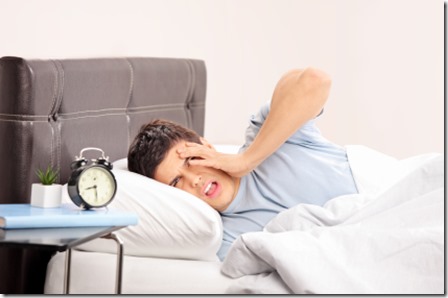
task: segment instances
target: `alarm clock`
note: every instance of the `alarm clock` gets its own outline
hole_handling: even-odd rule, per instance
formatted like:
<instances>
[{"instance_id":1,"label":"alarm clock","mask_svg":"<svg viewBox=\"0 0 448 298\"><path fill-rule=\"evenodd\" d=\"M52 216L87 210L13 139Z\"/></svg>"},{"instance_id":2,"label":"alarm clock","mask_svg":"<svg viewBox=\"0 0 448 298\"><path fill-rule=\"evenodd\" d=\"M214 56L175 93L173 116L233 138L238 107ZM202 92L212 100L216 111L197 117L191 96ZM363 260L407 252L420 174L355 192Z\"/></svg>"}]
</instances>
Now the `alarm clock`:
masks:
<instances>
[{"instance_id":1,"label":"alarm clock","mask_svg":"<svg viewBox=\"0 0 448 298\"><path fill-rule=\"evenodd\" d=\"M71 164L71 168L72 172L67 185L68 194L74 204L83 209L87 209L104 207L111 203L115 195L117 189L117 185L115 177L111 171L112 169L112 165L104 155L104 151L98 148L89 147L81 150L80 154ZM83 157L83 153L89 150L96 150L101 152L103 154L97 159L93 159L89 162L86 158Z\"/></svg>"}]
</instances>

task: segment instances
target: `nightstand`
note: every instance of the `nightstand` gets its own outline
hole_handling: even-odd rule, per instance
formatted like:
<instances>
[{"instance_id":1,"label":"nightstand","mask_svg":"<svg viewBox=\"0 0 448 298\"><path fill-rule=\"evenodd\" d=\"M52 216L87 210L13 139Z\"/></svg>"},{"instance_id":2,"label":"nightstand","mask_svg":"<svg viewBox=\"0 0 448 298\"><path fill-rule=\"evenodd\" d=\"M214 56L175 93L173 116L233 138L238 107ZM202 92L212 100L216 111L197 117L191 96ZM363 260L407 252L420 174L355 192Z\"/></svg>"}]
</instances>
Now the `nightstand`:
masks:
<instances>
[{"instance_id":1,"label":"nightstand","mask_svg":"<svg viewBox=\"0 0 448 298\"><path fill-rule=\"evenodd\" d=\"M110 227L82 227L60 228L46 228L18 229L6 230L0 229L0 246L4 246L24 248L46 249L60 252L67 251L65 267L64 290L65 295L69 293L70 283L71 259L71 250L77 246L97 238L102 238L114 240L117 244L117 258L116 281L116 293L121 294L122 280L123 248L123 242L113 232L125 227L126 226L112 226Z\"/></svg>"}]
</instances>

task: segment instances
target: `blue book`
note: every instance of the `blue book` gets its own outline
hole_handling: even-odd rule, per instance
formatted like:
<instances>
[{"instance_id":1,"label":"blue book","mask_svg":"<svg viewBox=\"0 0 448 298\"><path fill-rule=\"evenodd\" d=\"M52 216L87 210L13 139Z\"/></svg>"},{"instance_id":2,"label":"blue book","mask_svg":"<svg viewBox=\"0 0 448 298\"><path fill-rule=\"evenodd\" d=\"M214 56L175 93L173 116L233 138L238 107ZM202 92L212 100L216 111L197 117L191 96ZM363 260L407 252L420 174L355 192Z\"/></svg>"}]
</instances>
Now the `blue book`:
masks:
<instances>
[{"instance_id":1,"label":"blue book","mask_svg":"<svg viewBox=\"0 0 448 298\"><path fill-rule=\"evenodd\" d=\"M34 207L29 204L0 204L0 228L5 229L45 228L62 227L77 227L110 226L121 226L136 225L138 221L138 216L134 213L111 209L104 208L91 210L83 210L73 204L63 204L58 208L46 208Z\"/></svg>"}]
</instances>

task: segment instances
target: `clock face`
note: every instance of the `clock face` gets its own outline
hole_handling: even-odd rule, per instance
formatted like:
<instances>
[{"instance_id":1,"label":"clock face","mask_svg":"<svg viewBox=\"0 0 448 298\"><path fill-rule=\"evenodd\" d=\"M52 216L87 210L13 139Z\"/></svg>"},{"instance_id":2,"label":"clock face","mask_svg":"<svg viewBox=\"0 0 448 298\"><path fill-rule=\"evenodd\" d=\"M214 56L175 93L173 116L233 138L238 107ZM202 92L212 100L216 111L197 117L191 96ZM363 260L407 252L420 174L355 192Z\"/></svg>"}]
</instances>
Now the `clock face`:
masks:
<instances>
[{"instance_id":1,"label":"clock face","mask_svg":"<svg viewBox=\"0 0 448 298\"><path fill-rule=\"evenodd\" d=\"M98 206L102 206L108 203L113 197L115 193L116 184L113 176L105 169L101 167L90 167L81 173L78 180L78 189L79 193L86 203L87 203L93 207Z\"/></svg>"}]
</instances>

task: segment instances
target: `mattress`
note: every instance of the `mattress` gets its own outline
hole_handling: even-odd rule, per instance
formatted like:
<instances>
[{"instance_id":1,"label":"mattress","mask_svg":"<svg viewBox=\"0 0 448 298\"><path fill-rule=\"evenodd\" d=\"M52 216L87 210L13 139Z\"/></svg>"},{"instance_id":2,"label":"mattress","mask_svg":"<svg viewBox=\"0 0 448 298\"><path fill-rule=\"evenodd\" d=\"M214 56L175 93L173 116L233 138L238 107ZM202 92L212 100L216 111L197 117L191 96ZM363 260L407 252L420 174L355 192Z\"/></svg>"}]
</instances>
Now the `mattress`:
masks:
<instances>
[{"instance_id":1,"label":"mattress","mask_svg":"<svg viewBox=\"0 0 448 298\"><path fill-rule=\"evenodd\" d=\"M217 261L204 261L158 258L124 256L123 265L122 294L223 294L234 280L227 277L220 272L221 262ZM72 255L70 290L70 294L113 294L115 290L116 264L116 254L73 250ZM55 255L48 263L44 294L61 294L63 290L65 259L66 252L62 252Z\"/></svg>"}]
</instances>

